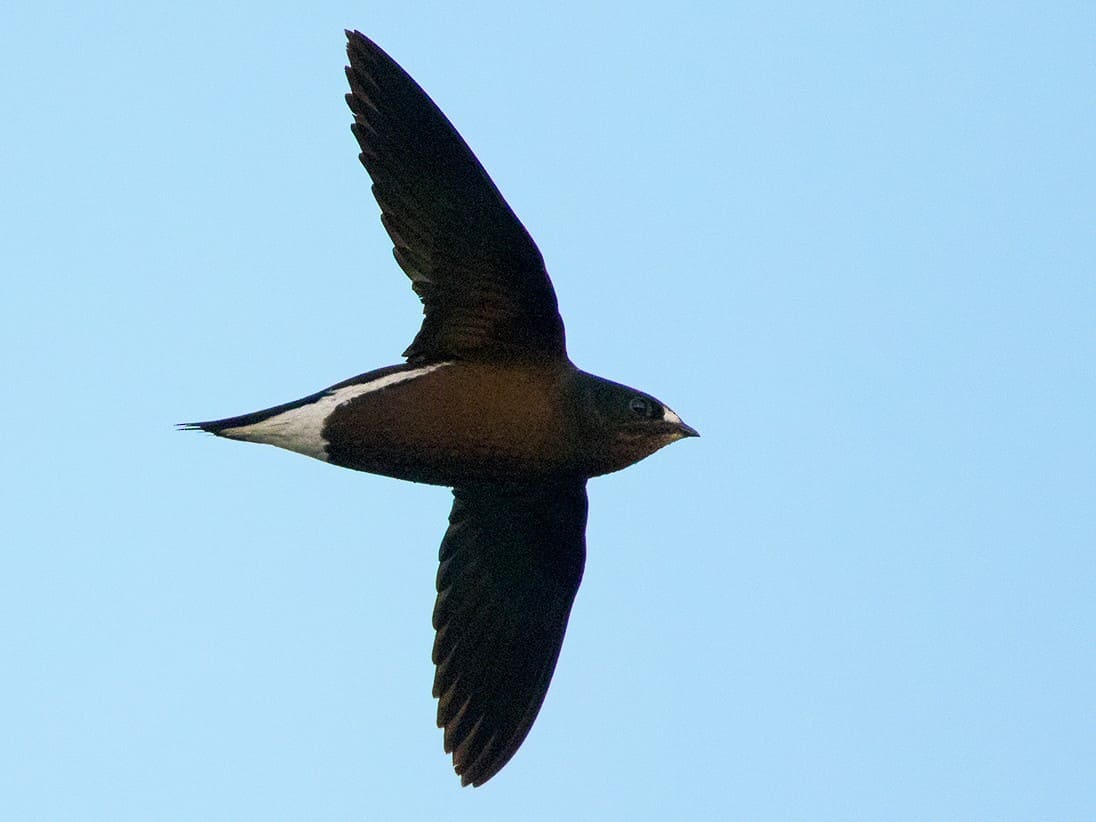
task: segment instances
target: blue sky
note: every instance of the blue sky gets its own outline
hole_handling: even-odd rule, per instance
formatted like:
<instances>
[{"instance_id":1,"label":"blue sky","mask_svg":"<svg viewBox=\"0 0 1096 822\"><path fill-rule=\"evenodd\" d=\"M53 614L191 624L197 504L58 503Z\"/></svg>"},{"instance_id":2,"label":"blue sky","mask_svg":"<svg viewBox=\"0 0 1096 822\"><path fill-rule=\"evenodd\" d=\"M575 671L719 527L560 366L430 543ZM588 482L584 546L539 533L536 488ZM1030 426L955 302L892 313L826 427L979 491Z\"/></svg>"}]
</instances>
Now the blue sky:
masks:
<instances>
[{"instance_id":1,"label":"blue sky","mask_svg":"<svg viewBox=\"0 0 1096 822\"><path fill-rule=\"evenodd\" d=\"M4 113L0 249L5 439L0 598L0 801L5 819L395 819L1090 819L1096 816L1096 431L1096 69L1092 4L645 4L211 4L8 3L0 13L0 100ZM430 615L437 553L450 492L341 470L283 451L173 431L173 423L241 413L299 397L359 372L396 362L418 327L419 309L380 226L343 105L343 27L361 28L400 61L453 119L541 247L558 291L572 357L582 368L652 391L704 434L590 486L589 560L553 685L536 726L514 761L482 790L459 789L433 723Z\"/></svg>"}]
</instances>

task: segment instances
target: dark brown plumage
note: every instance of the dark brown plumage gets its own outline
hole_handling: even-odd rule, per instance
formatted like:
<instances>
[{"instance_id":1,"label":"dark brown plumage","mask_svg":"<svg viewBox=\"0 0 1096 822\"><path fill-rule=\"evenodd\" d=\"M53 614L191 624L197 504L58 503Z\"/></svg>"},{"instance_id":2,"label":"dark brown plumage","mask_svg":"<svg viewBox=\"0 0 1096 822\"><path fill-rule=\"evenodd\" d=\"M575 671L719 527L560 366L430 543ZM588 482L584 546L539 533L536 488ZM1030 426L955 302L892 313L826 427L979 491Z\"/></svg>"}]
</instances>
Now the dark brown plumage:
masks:
<instances>
[{"instance_id":1,"label":"dark brown plumage","mask_svg":"<svg viewBox=\"0 0 1096 822\"><path fill-rule=\"evenodd\" d=\"M345 70L352 91L345 96L356 120L351 128L361 148L360 159L373 181L373 192L382 210L382 222L393 241L395 257L424 303L424 321L418 336L403 355L413 362L472 356L489 349L492 360L503 354L526 358L565 357L563 324L541 254L470 149L443 114L412 78L374 43L357 32L348 33L350 66Z\"/></svg>"},{"instance_id":2,"label":"dark brown plumage","mask_svg":"<svg viewBox=\"0 0 1096 822\"><path fill-rule=\"evenodd\" d=\"M646 393L580 371L569 360L554 290L537 247L456 130L416 83L376 45L358 32L349 32L348 103L354 115L353 130L399 264L424 304L423 326L404 355L409 362L366 373L294 402L243 416L186 425L229 438L273 444L346 467L407 480L453 486L455 499L441 548L433 622L437 632L433 652L439 727L463 784L482 785L509 761L528 733L548 690L585 563L586 479L628 466L673 441L697 434L671 410Z\"/></svg>"},{"instance_id":3,"label":"dark brown plumage","mask_svg":"<svg viewBox=\"0 0 1096 822\"><path fill-rule=\"evenodd\" d=\"M444 744L465 784L483 784L512 757L530 729L544 699L558 656L570 611L584 569L587 499L583 480L501 487L490 485L457 488L448 528L441 549L433 623L437 632L433 652L436 671L433 692L438 699L438 724L445 729Z\"/></svg>"}]
</instances>

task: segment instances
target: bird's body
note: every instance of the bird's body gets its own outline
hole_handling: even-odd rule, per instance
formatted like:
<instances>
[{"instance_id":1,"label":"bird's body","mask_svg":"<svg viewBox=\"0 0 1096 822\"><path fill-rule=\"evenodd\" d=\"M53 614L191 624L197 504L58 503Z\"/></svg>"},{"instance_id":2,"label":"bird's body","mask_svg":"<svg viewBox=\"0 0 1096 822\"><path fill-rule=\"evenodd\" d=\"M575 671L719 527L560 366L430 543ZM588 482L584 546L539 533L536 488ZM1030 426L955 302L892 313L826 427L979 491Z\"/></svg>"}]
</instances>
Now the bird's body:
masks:
<instances>
[{"instance_id":1,"label":"bird's body","mask_svg":"<svg viewBox=\"0 0 1096 822\"><path fill-rule=\"evenodd\" d=\"M510 759L527 734L547 691L585 562L586 479L629 466L675 440L696 435L673 411L646 393L582 372L567 358L562 319L539 251L459 134L417 84L382 50L358 32L348 32L350 107L355 115L354 132L399 263L423 302L425 319L402 364L368 372L299 400L252 414L186 425L228 438L275 445L345 467L400 479L454 487L455 500L441 548L434 619L438 722L463 784L483 784Z\"/></svg>"},{"instance_id":2,"label":"bird's body","mask_svg":"<svg viewBox=\"0 0 1096 822\"><path fill-rule=\"evenodd\" d=\"M663 407L666 442L644 436L637 442L613 437L614 426L600 414L597 401L602 392L622 390L629 398L638 393L581 371L567 362L501 364L453 361L418 366L405 364L363 374L295 402L243 416L201 424L201 428L231 439L271 444L349 468L416 482L453 486L476 482L531 482L567 478L584 479L622 469L678 437L680 418Z\"/></svg>"}]
</instances>

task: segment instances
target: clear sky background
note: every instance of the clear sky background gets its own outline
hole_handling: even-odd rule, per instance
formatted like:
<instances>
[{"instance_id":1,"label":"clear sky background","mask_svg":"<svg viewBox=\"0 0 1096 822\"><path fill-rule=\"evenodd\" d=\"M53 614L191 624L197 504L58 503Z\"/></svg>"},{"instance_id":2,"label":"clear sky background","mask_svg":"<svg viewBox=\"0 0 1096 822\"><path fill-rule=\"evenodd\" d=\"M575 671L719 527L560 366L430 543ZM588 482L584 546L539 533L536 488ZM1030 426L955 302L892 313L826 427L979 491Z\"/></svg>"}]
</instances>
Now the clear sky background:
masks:
<instances>
[{"instance_id":1,"label":"clear sky background","mask_svg":"<svg viewBox=\"0 0 1096 822\"><path fill-rule=\"evenodd\" d=\"M0 9L0 247L3 414L0 580L0 817L15 820L1096 819L1096 7L1091 3L490 3L15 3ZM456 123L545 253L578 365L661 397L704 434L590 486L589 560L553 685L537 724L516 758L484 789L459 789L434 724L430 623L437 550L450 504L449 491L344 471L285 451L173 431L173 423L254 411L398 360L421 315L380 224L343 104L344 26L363 29L406 67Z\"/></svg>"}]
</instances>

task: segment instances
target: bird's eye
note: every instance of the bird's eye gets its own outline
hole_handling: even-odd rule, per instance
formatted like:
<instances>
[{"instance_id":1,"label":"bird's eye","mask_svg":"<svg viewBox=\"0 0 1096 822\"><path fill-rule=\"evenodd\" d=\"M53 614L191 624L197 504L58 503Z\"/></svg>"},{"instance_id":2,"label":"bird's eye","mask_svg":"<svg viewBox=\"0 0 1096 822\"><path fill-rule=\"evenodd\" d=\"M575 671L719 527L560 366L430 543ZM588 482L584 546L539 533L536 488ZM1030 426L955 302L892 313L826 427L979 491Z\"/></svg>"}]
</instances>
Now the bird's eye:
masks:
<instances>
[{"instance_id":1,"label":"bird's eye","mask_svg":"<svg viewBox=\"0 0 1096 822\"><path fill-rule=\"evenodd\" d=\"M634 415L641 417L650 418L654 416L654 404L648 398L640 396L634 396L629 403L629 408Z\"/></svg>"}]
</instances>

